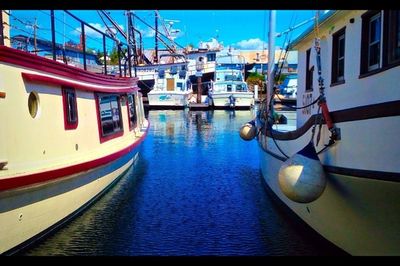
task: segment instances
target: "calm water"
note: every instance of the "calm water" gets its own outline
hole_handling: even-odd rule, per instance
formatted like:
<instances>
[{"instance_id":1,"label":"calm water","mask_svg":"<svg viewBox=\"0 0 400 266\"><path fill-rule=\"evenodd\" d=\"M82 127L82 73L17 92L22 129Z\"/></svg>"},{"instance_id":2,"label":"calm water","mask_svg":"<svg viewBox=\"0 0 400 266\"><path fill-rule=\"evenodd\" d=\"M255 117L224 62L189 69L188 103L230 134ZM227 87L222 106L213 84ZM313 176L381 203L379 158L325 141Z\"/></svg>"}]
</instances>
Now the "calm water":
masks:
<instances>
[{"instance_id":1,"label":"calm water","mask_svg":"<svg viewBox=\"0 0 400 266\"><path fill-rule=\"evenodd\" d=\"M148 137L141 147L139 159L112 189L82 214L56 232L25 251L22 255L153 255L171 255L175 256L190 255L341 255L341 252L296 221L266 192L258 166L259 162L256 141L245 142L239 138L239 127L253 117L252 111L200 111L196 112L163 110L148 112L151 125Z\"/></svg>"}]
</instances>

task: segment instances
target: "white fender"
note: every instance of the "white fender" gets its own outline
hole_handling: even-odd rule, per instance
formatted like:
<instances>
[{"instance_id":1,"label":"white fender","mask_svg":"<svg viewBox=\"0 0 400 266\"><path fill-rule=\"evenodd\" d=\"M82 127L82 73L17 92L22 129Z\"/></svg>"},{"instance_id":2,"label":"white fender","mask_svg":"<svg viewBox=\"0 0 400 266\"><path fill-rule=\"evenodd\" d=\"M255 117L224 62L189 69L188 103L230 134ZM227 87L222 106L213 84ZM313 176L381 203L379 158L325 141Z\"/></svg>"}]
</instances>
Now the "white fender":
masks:
<instances>
[{"instance_id":1,"label":"white fender","mask_svg":"<svg viewBox=\"0 0 400 266\"><path fill-rule=\"evenodd\" d=\"M279 171L279 185L283 193L290 199L296 202L303 203L309 203L319 198L323 192L326 186L326 176L324 170L315 150L314 145L310 142L307 146L284 162Z\"/></svg>"}]
</instances>

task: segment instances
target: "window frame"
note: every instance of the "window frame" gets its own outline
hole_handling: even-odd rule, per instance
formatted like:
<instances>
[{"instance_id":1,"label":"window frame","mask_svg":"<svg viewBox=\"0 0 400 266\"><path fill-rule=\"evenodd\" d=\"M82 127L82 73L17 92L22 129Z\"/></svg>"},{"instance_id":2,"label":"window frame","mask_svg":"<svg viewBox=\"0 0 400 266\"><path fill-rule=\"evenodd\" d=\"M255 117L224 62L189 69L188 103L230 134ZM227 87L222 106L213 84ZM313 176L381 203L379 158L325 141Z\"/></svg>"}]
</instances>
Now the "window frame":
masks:
<instances>
[{"instance_id":1,"label":"window frame","mask_svg":"<svg viewBox=\"0 0 400 266\"><path fill-rule=\"evenodd\" d=\"M137 120L137 116L136 105L135 95L130 93L131 94L127 94L126 101L127 109L128 113L129 129L130 131L135 130L133 129L137 127L138 118ZM130 105L129 104L129 98L131 95L133 102L133 108L135 111L133 116L135 117L135 122L134 122L130 119L132 118Z\"/></svg>"},{"instance_id":2,"label":"window frame","mask_svg":"<svg viewBox=\"0 0 400 266\"><path fill-rule=\"evenodd\" d=\"M310 48L306 50L306 69L305 88L305 92L310 92L314 91L313 83L314 67L313 65L310 70L311 54L311 49L313 48Z\"/></svg>"},{"instance_id":3,"label":"window frame","mask_svg":"<svg viewBox=\"0 0 400 266\"><path fill-rule=\"evenodd\" d=\"M382 37L383 33L382 28L382 14L381 10L372 10L368 11L361 16L362 20L361 27L361 40L360 73L360 77L367 76L371 74L377 73L382 67ZM370 27L372 19L377 19L378 15L381 22L380 26L381 28L380 32L379 49L379 61L376 67L369 65L370 53L369 53L371 45L369 40L370 38L370 31L371 27Z\"/></svg>"},{"instance_id":4,"label":"window frame","mask_svg":"<svg viewBox=\"0 0 400 266\"><path fill-rule=\"evenodd\" d=\"M75 88L69 87L62 87L62 99L63 105L64 125L64 129L67 130L73 130L77 128L79 121L78 114L77 101L76 92ZM70 109L71 106L68 101L70 100L69 95L71 95L72 93L74 101L72 105L74 109ZM74 111L75 109L75 120L71 120L70 113Z\"/></svg>"},{"instance_id":5,"label":"window frame","mask_svg":"<svg viewBox=\"0 0 400 266\"><path fill-rule=\"evenodd\" d=\"M123 119L121 109L121 95L117 94L99 93L95 93L95 99L96 109L98 124L98 129L99 133L100 143L106 142L107 141L121 136L124 134L124 130ZM106 97L115 96L117 97L117 101L118 107L120 126L120 130L116 131L115 132L115 128L113 133L103 134L103 126L101 118L100 99L105 96Z\"/></svg>"},{"instance_id":6,"label":"window frame","mask_svg":"<svg viewBox=\"0 0 400 266\"><path fill-rule=\"evenodd\" d=\"M400 51L398 53L397 58L394 54L396 48L400 49L400 10L385 10L383 18L384 18L384 40L388 40L384 44L384 48L385 55L383 58L384 60L383 65L390 67L400 65Z\"/></svg>"},{"instance_id":7,"label":"window frame","mask_svg":"<svg viewBox=\"0 0 400 266\"><path fill-rule=\"evenodd\" d=\"M368 72L373 71L382 67L381 58L383 57L381 56L382 50L382 16L380 12L378 12L369 18L368 25L368 47L367 45L368 50L367 57L367 70ZM379 35L377 40L371 42L371 32L372 28L371 26L372 22L378 21L379 20L380 20L380 24L378 25L379 29ZM372 47L374 46L377 45L378 47L378 52L376 56L378 57L377 62L376 64L370 65Z\"/></svg>"},{"instance_id":8,"label":"window frame","mask_svg":"<svg viewBox=\"0 0 400 266\"><path fill-rule=\"evenodd\" d=\"M394 28L393 27L393 21L397 19L397 23L400 23L400 14L399 10L373 10L365 12L361 17L362 19L362 27L361 52L360 73L359 78L367 77L381 72L400 65L400 58L393 58L391 54L396 47L394 43L396 38L400 38L400 36L396 36L393 32ZM381 29L380 52L380 67L376 69L368 71L367 65L368 53L366 42L369 35L369 23L371 18L380 13L381 23ZM399 35L400 33L400 25L395 25L394 27L399 27L397 29Z\"/></svg>"},{"instance_id":9,"label":"window frame","mask_svg":"<svg viewBox=\"0 0 400 266\"><path fill-rule=\"evenodd\" d=\"M346 27L344 27L332 34L332 53L331 74L331 86L332 86L345 83L345 62L346 52L345 48L346 44ZM339 77L339 69L340 65L338 61L343 60L343 75ZM343 45L343 55L341 58L339 54L340 48L340 44L341 40L344 40Z\"/></svg>"}]
</instances>

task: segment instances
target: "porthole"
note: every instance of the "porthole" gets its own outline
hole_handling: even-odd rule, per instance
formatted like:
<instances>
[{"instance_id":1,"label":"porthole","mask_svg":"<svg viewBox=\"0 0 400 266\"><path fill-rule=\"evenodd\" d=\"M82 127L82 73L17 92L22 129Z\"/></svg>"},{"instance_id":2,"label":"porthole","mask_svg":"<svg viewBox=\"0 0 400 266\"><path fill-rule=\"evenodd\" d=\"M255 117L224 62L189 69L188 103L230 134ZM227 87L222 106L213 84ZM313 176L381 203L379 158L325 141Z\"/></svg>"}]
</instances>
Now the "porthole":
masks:
<instances>
[{"instance_id":1,"label":"porthole","mask_svg":"<svg viewBox=\"0 0 400 266\"><path fill-rule=\"evenodd\" d=\"M39 98L36 92L31 92L29 95L28 102L28 106L30 115L34 118L37 116L39 109Z\"/></svg>"}]
</instances>

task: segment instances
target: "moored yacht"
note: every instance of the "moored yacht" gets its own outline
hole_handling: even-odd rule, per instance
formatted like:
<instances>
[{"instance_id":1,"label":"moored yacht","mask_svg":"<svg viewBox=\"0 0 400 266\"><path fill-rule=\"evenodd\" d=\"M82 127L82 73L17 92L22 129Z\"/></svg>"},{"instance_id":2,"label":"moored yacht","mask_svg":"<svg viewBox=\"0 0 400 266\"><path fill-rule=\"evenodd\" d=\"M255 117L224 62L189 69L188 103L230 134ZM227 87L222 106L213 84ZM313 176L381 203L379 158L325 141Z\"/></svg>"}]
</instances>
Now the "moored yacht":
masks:
<instances>
[{"instance_id":1,"label":"moored yacht","mask_svg":"<svg viewBox=\"0 0 400 266\"><path fill-rule=\"evenodd\" d=\"M241 135L246 139L256 138L259 146L262 175L269 190L293 212L318 233L334 244L352 255L400 255L400 202L398 198L400 191L400 150L397 145L400 126L400 92L397 87L400 70L399 22L400 14L399 10L347 10L343 11L329 11L320 17L316 16L315 26L309 28L293 42L292 48L298 50L298 83L296 121L293 126L278 123L279 112L274 109L272 95L262 103L256 119L242 128Z\"/></svg>"},{"instance_id":2,"label":"moored yacht","mask_svg":"<svg viewBox=\"0 0 400 266\"><path fill-rule=\"evenodd\" d=\"M58 45L53 42L52 59L43 57L27 50L19 50L9 42L12 37L6 27L1 33L0 46L0 111L3 126L0 132L0 254L11 254L35 241L73 217L97 199L123 175L138 157L140 145L146 137L149 125L144 115L142 96L137 85L137 79L129 76L114 76L95 73L57 61L56 52ZM80 24L83 31L89 27L105 38L117 41L66 11L62 11L70 20ZM17 13L2 10L0 14L2 21L12 25L17 19ZM54 11L47 11L48 21L52 20L51 33L55 42ZM84 61L86 49L81 49Z\"/></svg>"}]
</instances>

